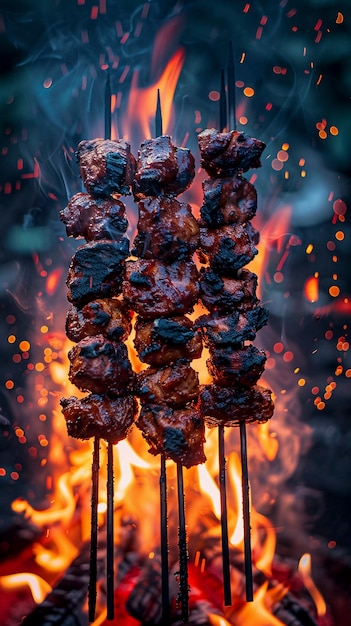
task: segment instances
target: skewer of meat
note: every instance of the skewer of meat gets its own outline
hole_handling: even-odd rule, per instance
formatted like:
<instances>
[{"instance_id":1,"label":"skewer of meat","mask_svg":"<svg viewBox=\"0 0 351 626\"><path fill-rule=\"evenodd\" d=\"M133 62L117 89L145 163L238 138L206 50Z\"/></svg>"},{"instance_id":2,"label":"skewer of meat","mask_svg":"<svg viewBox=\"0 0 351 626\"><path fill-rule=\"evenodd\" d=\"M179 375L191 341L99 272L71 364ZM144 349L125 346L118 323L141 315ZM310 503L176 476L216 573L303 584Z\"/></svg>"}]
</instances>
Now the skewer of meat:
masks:
<instances>
[{"instance_id":1,"label":"skewer of meat","mask_svg":"<svg viewBox=\"0 0 351 626\"><path fill-rule=\"evenodd\" d=\"M107 543L106 547L107 605L107 619L112 620L114 616L114 504L113 445L128 435L134 423L137 412L137 404L134 395L134 375L124 342L131 332L131 314L120 299L125 259L129 253L129 243L125 235L128 224L123 203L116 197L129 192L135 168L135 160L127 143L121 140L111 141L110 82L108 74L106 82L105 101L105 138L80 142L77 153L81 175L87 192L76 194L59 216L65 224L68 236L83 237L88 242L78 248L72 260L67 278L68 298L71 304L66 321L66 331L68 338L77 343L69 352L70 365L69 378L78 388L92 393L80 399L74 397L61 399L61 404L69 435L83 439L94 437L94 446L92 470L90 577L88 595L89 621L95 621L97 560L99 463L100 438L107 442L107 514L106 521Z\"/></svg>"},{"instance_id":2,"label":"skewer of meat","mask_svg":"<svg viewBox=\"0 0 351 626\"><path fill-rule=\"evenodd\" d=\"M264 143L236 131L220 132L210 128L198 135L202 165L211 178L203 182L204 201L201 211L202 228L200 238L200 257L209 264L210 270L203 270L201 298L211 314L201 317L198 323L202 329L205 343L209 349L210 357L207 364L214 382L200 390L200 406L208 427L218 426L219 449L224 593L225 604L231 603L225 472L224 427L239 424L241 445L246 596L247 601L253 601L250 524L249 491L246 436L246 422L264 422L272 416L273 408L270 391L257 386L257 382L263 371L266 358L264 353L246 342L255 338L256 333L267 321L267 311L260 306L256 294L257 277L243 268L257 252L255 246L258 242L259 236L249 221L255 214L257 207L256 191L250 183L242 177L242 173L253 167L259 167ZM228 119L235 121L234 68L230 49L228 72ZM220 111L221 127L226 126L226 107L222 105ZM222 74L222 97L224 101L224 82Z\"/></svg>"},{"instance_id":3,"label":"skewer of meat","mask_svg":"<svg viewBox=\"0 0 351 626\"><path fill-rule=\"evenodd\" d=\"M204 424L197 408L199 386L197 373L191 368L190 361L201 355L202 345L200 335L185 313L191 312L198 298L198 279L196 267L191 258L198 244L199 228L189 206L175 198L190 185L194 175L194 159L188 150L174 147L169 136L162 135L162 121L159 92L156 119L156 138L144 142L140 147L133 190L138 204L138 233L134 240L133 253L138 259L127 262L123 293L124 299L137 314L134 343L141 360L150 366L137 375L137 390L141 403L141 409L137 424L149 445L151 454L161 454L161 490L165 488L165 459L172 459L177 465L178 508L179 516L179 555L180 601L183 622L188 622L188 595L187 544L183 476L183 464L187 467L204 461ZM161 510L161 550L163 545L163 621L167 624L168 602L168 556L165 550L166 533L165 522L165 511ZM161 491L161 505L165 505L164 492Z\"/></svg>"}]
</instances>

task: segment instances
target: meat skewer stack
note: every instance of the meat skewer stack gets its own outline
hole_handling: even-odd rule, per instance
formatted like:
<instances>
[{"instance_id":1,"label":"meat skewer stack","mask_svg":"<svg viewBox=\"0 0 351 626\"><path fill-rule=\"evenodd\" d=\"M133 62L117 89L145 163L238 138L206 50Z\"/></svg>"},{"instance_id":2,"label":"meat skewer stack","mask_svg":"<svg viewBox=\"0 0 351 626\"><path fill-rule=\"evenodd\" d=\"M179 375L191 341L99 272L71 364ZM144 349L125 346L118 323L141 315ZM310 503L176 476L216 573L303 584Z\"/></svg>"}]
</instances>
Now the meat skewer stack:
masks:
<instances>
[{"instance_id":1,"label":"meat skewer stack","mask_svg":"<svg viewBox=\"0 0 351 626\"><path fill-rule=\"evenodd\" d=\"M68 353L70 363L69 380L81 390L90 392L89 396L62 398L61 404L69 435L81 439L95 437L92 474L92 513L89 600L89 621L94 621L96 604L97 548L97 515L100 438L108 443L108 514L107 597L108 619L113 619L114 608L113 601L114 586L113 577L113 483L112 446L127 436L134 423L137 413L137 401L133 394L135 377L128 356L128 351L124 342L130 334L132 315L120 299L125 261L129 253L129 241L125 235L128 225L124 205L118 197L129 193L135 170L135 161L128 143L122 140L95 139L90 141L83 141L78 145L77 155L80 171L86 191L73 196L59 216L65 224L68 237L85 238L86 243L78 247L72 259L67 277L68 299L71 304L66 321L66 332L69 339L77 344Z\"/></svg>"},{"instance_id":2,"label":"meat skewer stack","mask_svg":"<svg viewBox=\"0 0 351 626\"><path fill-rule=\"evenodd\" d=\"M256 190L241 174L251 168L260 166L260 157L265 145L261 142L237 131L219 132L213 129L208 129L199 134L198 139L202 166L210 177L203 182L204 200L200 212L201 218L199 258L209 266L202 270L200 278L200 298L210 314L201 316L196 323L202 331L204 342L211 354L206 364L213 380L211 384L202 386L198 405L208 427L218 426L220 458L224 459L224 427L239 425L240 429L243 467L243 499L246 577L246 600L253 601L252 583L247 460L245 424L249 422L265 422L273 415L273 404L270 391L259 386L257 382L263 372L266 359L265 353L248 342L254 339L258 330L267 323L268 315L267 310L260 306L256 294L257 276L244 267L257 253L259 235L250 222L256 213L257 205ZM225 604L230 604L230 587L229 576L224 570ZM227 537L222 538L222 545L225 550ZM221 473L225 470L222 462Z\"/></svg>"},{"instance_id":3,"label":"meat skewer stack","mask_svg":"<svg viewBox=\"0 0 351 626\"><path fill-rule=\"evenodd\" d=\"M138 205L138 233L135 239L132 254L137 258L126 262L123 296L125 302L137 315L134 344L140 360L149 366L137 375L136 391L141 403L140 415L136 423L150 447L151 454L159 454L177 463L179 526L180 601L183 622L188 622L188 596L187 545L185 521L183 478L182 469L206 461L203 449L205 427L197 407L199 385L197 372L190 365L191 360L201 356L202 344L199 332L193 328L193 323L185 314L191 312L198 299L199 290L197 270L191 258L198 245L199 228L189 206L175 199L191 184L195 171L193 157L188 149L175 147L168 135L161 135L156 138L144 141L139 149L133 192Z\"/></svg>"}]
</instances>

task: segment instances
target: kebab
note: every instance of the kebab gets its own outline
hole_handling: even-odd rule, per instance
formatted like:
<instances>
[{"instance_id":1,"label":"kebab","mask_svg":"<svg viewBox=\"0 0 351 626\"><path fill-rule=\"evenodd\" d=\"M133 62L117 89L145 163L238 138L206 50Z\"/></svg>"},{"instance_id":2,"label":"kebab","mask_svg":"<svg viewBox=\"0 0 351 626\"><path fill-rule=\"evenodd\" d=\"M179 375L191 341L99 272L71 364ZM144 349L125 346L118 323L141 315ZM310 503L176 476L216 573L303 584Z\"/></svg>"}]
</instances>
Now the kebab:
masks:
<instances>
[{"instance_id":1,"label":"kebab","mask_svg":"<svg viewBox=\"0 0 351 626\"><path fill-rule=\"evenodd\" d=\"M158 109L157 138L144 141L139 150L133 192L138 205L138 231L134 241L132 253L137 259L127 261L123 289L123 300L137 313L134 344L141 361L149 366L137 375L136 391L141 401L140 415L136 423L149 445L150 454L161 454L161 518L162 618L166 623L168 611L168 559L167 548L166 457L177 463L179 534L180 595L183 621L188 622L188 592L187 547L182 466L188 467L206 461L203 449L204 437L204 424L197 407L199 384L197 372L191 367L190 361L202 355L202 339L186 314L191 311L198 299L199 289L197 269L191 258L198 245L199 228L189 205L176 199L191 183L195 174L194 159L189 150L174 146L169 136L162 134L162 122L160 118L160 101L158 92Z\"/></svg>"},{"instance_id":2,"label":"kebab","mask_svg":"<svg viewBox=\"0 0 351 626\"><path fill-rule=\"evenodd\" d=\"M89 593L89 620L94 622L96 601L96 574L98 481L100 438L105 440L108 446L107 511L107 618L114 619L113 543L113 444L127 437L134 424L137 413L137 403L134 393L135 375L128 357L128 351L125 342L131 331L132 313L125 306L121 298L122 284L125 261L129 254L129 241L125 235L128 225L125 207L119 198L123 194L129 193L135 169L135 160L128 143L122 140L96 139L79 143L77 153L80 172L86 191L74 195L59 215L65 224L68 237L85 238L86 243L77 248L70 265L67 280L67 296L71 305L66 318L66 333L69 339L77 344L67 353L70 361L69 377L72 383L82 391L90 391L89 395L82 398L73 396L60 400L69 436L84 439L94 437L91 547Z\"/></svg>"},{"instance_id":3,"label":"kebab","mask_svg":"<svg viewBox=\"0 0 351 626\"><path fill-rule=\"evenodd\" d=\"M268 311L260 305L256 294L257 276L245 268L257 253L256 245L259 241L259 234L250 222L257 210L257 194L254 186L241 175L251 168L261 167L260 157L266 144L235 130L220 132L214 129L205 129L198 137L202 166L210 178L203 182L203 204L200 210L200 244L199 257L208 266L200 271L200 298L209 313L200 317L197 321L210 355L207 364L213 382L200 388L199 407L208 428L218 426L221 492L223 568L225 605L231 603L225 485L224 426L240 425L243 472L243 490L246 578L246 594L248 602L253 599L252 584L246 437L245 423L250 422L266 422L273 414L271 391L256 384L263 372L266 359L266 354L248 342L254 340L257 331L267 323ZM229 101L235 119L234 95ZM221 127L225 126L221 107ZM223 74L222 76L222 99L224 99Z\"/></svg>"}]
</instances>

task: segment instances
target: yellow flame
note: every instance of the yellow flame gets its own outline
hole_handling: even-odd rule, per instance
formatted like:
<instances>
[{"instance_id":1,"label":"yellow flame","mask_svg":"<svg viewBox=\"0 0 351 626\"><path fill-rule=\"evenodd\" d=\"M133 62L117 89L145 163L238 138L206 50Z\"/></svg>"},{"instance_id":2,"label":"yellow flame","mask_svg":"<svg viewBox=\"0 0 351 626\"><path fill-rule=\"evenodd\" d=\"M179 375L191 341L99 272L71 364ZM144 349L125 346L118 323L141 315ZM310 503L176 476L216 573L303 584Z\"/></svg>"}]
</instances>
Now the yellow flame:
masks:
<instances>
[{"instance_id":1,"label":"yellow flame","mask_svg":"<svg viewBox=\"0 0 351 626\"><path fill-rule=\"evenodd\" d=\"M0 577L0 583L3 588L8 589L14 589L24 585L28 586L31 592L33 599L36 603L41 603L52 590L52 588L45 580L38 576L27 572Z\"/></svg>"},{"instance_id":2,"label":"yellow flame","mask_svg":"<svg viewBox=\"0 0 351 626\"><path fill-rule=\"evenodd\" d=\"M220 494L219 490L214 480L208 471L205 465L197 465L198 472L199 482L201 490L209 497L212 503L214 513L219 520L221 513Z\"/></svg>"},{"instance_id":3,"label":"yellow flame","mask_svg":"<svg viewBox=\"0 0 351 626\"><path fill-rule=\"evenodd\" d=\"M34 552L36 562L50 572L59 572L64 571L78 554L78 550L68 538L63 529L55 528L50 533L50 538L53 545L49 548L37 543L33 547L33 554Z\"/></svg>"},{"instance_id":4,"label":"yellow flame","mask_svg":"<svg viewBox=\"0 0 351 626\"><path fill-rule=\"evenodd\" d=\"M244 535L243 518L241 472L241 465L240 460L237 454L232 454L229 458L228 466L231 490L235 495L236 519L234 515L231 516L231 522L235 521L235 526L230 539L230 544L238 546L243 542Z\"/></svg>"},{"instance_id":5,"label":"yellow flame","mask_svg":"<svg viewBox=\"0 0 351 626\"><path fill-rule=\"evenodd\" d=\"M317 611L318 616L322 616L326 614L326 604L323 597L317 588L312 578L311 573L311 556L309 553L305 553L301 558L299 562L298 569L304 584L304 585L310 594L315 604Z\"/></svg>"},{"instance_id":6,"label":"yellow flame","mask_svg":"<svg viewBox=\"0 0 351 626\"><path fill-rule=\"evenodd\" d=\"M235 623L235 626L247 626L248 623L251 626L285 626L282 622L272 614L271 609L288 591L282 584L272 589L268 590L268 584L266 581L254 594L254 598L253 602L248 602L233 610L229 608L225 612L227 619L231 616L233 621L229 623Z\"/></svg>"},{"instance_id":7,"label":"yellow flame","mask_svg":"<svg viewBox=\"0 0 351 626\"><path fill-rule=\"evenodd\" d=\"M270 430L270 426L269 422L267 422L262 424L258 424L257 429L259 441L267 459L267 460L272 461L275 459L278 452L279 447L279 443L275 435Z\"/></svg>"}]
</instances>

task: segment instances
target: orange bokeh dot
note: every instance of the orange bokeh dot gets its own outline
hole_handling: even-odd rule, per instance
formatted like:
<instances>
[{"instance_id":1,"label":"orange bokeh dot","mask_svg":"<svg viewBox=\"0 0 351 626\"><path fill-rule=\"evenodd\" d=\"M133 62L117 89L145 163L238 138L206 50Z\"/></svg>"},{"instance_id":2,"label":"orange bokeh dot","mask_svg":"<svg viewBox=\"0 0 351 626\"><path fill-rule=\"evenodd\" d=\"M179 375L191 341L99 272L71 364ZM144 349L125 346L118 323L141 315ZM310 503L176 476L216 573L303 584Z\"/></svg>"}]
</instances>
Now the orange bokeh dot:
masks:
<instances>
[{"instance_id":1,"label":"orange bokeh dot","mask_svg":"<svg viewBox=\"0 0 351 626\"><path fill-rule=\"evenodd\" d=\"M248 97L252 97L254 94L255 93L253 88L249 87L246 87L243 91L244 95Z\"/></svg>"},{"instance_id":2,"label":"orange bokeh dot","mask_svg":"<svg viewBox=\"0 0 351 626\"><path fill-rule=\"evenodd\" d=\"M287 152L283 150L279 150L277 154L277 157L279 161L284 162L288 160L289 158L289 156Z\"/></svg>"},{"instance_id":3,"label":"orange bokeh dot","mask_svg":"<svg viewBox=\"0 0 351 626\"><path fill-rule=\"evenodd\" d=\"M335 238L339 241L340 241L344 240L345 236L343 232L341 231L337 231L335 234Z\"/></svg>"},{"instance_id":4,"label":"orange bokeh dot","mask_svg":"<svg viewBox=\"0 0 351 626\"><path fill-rule=\"evenodd\" d=\"M284 278L284 275L280 272L275 272L274 276L274 280L276 283L280 283L283 282Z\"/></svg>"},{"instance_id":5,"label":"orange bokeh dot","mask_svg":"<svg viewBox=\"0 0 351 626\"><path fill-rule=\"evenodd\" d=\"M329 288L329 293L332 297L336 297L339 296L340 292L340 288L338 286L334 285Z\"/></svg>"},{"instance_id":6,"label":"orange bokeh dot","mask_svg":"<svg viewBox=\"0 0 351 626\"><path fill-rule=\"evenodd\" d=\"M279 342L276 342L274 345L273 349L275 353L279 354L280 353L284 350L284 346L283 343Z\"/></svg>"},{"instance_id":7,"label":"orange bokeh dot","mask_svg":"<svg viewBox=\"0 0 351 626\"><path fill-rule=\"evenodd\" d=\"M294 352L289 351L285 352L285 353L283 357L284 362L290 362L292 361L294 356L293 353Z\"/></svg>"}]
</instances>

